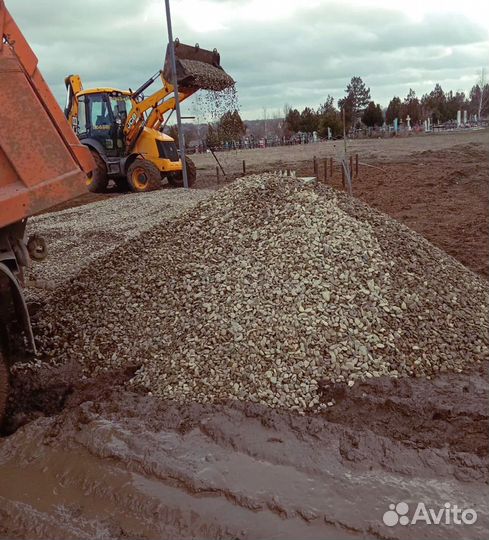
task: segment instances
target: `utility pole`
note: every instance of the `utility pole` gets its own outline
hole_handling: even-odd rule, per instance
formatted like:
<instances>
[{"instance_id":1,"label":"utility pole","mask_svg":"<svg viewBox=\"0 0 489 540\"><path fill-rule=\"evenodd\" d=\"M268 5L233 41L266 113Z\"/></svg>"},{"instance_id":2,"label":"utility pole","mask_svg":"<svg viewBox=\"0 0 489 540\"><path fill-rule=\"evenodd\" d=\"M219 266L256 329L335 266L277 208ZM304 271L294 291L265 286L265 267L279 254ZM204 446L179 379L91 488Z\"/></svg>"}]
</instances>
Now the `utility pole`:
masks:
<instances>
[{"instance_id":1,"label":"utility pole","mask_svg":"<svg viewBox=\"0 0 489 540\"><path fill-rule=\"evenodd\" d=\"M172 83L174 90L176 112L180 154L180 158L182 162L182 171L184 188L189 189L185 153L185 143L181 120L180 103L178 89L176 66L176 61L172 28L170 8L170 0L165 0L166 15L168 34L170 57L173 75Z\"/></svg>"}]
</instances>

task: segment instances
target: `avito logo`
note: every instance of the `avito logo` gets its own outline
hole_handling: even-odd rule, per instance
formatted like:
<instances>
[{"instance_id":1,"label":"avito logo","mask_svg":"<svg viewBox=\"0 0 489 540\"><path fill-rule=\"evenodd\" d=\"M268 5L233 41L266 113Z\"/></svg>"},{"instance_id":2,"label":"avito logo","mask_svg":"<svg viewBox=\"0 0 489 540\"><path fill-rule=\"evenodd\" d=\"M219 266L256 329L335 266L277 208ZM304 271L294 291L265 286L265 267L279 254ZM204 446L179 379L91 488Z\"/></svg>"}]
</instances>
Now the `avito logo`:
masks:
<instances>
[{"instance_id":1,"label":"avito logo","mask_svg":"<svg viewBox=\"0 0 489 540\"><path fill-rule=\"evenodd\" d=\"M443 507L433 508L428 507L422 502L418 503L411 518L409 514L410 508L406 502L399 502L398 504L389 504L389 510L384 513L383 518L384 524L390 527L398 525L406 526L421 523L432 525L473 525L477 520L477 514L475 510L470 508L463 509L446 501Z\"/></svg>"}]
</instances>

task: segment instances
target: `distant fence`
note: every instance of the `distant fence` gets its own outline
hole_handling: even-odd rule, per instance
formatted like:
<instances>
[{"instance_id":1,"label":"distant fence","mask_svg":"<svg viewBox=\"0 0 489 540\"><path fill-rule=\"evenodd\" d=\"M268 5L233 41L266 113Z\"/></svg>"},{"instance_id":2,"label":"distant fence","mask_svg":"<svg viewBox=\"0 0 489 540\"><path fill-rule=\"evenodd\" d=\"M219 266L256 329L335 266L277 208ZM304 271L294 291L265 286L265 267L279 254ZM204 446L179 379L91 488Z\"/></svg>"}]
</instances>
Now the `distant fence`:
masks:
<instances>
[{"instance_id":1,"label":"distant fence","mask_svg":"<svg viewBox=\"0 0 489 540\"><path fill-rule=\"evenodd\" d=\"M402 124L395 130L393 126L389 126L370 128L362 128L350 129L347 134L347 139L384 138L388 138L396 136L405 137L416 135L448 131L463 131L471 129L479 129L488 127L489 120L482 120L476 123L474 122L464 124L460 126L455 122L447 122L443 124L432 125L429 130L425 130L424 126L416 125L409 128ZM217 146L213 146L212 150L221 152L238 150L263 148L296 145L315 144L329 139L320 138L312 134L300 133L289 138L283 137L254 138L250 137L246 137L240 140L228 142ZM209 147L203 142L186 147L187 153L206 153ZM341 136L329 140L343 140Z\"/></svg>"}]
</instances>

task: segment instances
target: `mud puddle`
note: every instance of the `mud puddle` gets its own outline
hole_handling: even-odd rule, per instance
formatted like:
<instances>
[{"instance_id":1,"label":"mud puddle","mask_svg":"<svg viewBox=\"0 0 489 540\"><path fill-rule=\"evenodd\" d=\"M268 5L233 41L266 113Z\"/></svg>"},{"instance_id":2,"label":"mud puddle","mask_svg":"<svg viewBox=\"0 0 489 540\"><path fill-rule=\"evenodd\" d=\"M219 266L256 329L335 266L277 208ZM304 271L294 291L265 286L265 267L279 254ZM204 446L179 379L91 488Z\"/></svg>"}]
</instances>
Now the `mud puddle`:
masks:
<instances>
[{"instance_id":1,"label":"mud puddle","mask_svg":"<svg viewBox=\"0 0 489 540\"><path fill-rule=\"evenodd\" d=\"M228 538L232 539L309 538L333 539L362 538L486 538L489 521L487 502L483 504L488 482L487 434L488 392L487 373L445 375L431 381L407 379L399 381L380 379L353 387L347 392L340 386L324 388L324 400L336 400L336 405L320 416L302 417L256 405L235 402L219 405L180 405L129 392L123 387L133 370L129 370L82 381L73 367L17 373L7 435L0 442L0 538L172 538ZM407 502L411 512L419 501L438 509L446 502L478 511L475 525L417 525L388 527L381 520L391 503Z\"/></svg>"}]
</instances>

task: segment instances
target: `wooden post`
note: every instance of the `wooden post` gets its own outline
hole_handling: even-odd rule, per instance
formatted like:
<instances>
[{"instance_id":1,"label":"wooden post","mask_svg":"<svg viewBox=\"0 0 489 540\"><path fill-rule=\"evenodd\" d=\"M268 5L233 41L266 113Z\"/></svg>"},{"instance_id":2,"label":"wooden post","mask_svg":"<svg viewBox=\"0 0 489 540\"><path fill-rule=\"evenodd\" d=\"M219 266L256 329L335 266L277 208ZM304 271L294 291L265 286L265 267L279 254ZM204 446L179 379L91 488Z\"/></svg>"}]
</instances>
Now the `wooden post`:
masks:
<instances>
[{"instance_id":1,"label":"wooden post","mask_svg":"<svg viewBox=\"0 0 489 540\"><path fill-rule=\"evenodd\" d=\"M323 163L324 167L324 181L327 182L328 178L328 164L327 159L324 159Z\"/></svg>"},{"instance_id":2,"label":"wooden post","mask_svg":"<svg viewBox=\"0 0 489 540\"><path fill-rule=\"evenodd\" d=\"M332 178L333 174L333 157L331 157L330 160L330 178Z\"/></svg>"},{"instance_id":3,"label":"wooden post","mask_svg":"<svg viewBox=\"0 0 489 540\"><path fill-rule=\"evenodd\" d=\"M318 170L317 159L315 155L313 158L313 168L314 174L317 178L318 174Z\"/></svg>"},{"instance_id":4,"label":"wooden post","mask_svg":"<svg viewBox=\"0 0 489 540\"><path fill-rule=\"evenodd\" d=\"M219 183L220 177L219 171L219 167L217 165L216 167L216 177L217 183Z\"/></svg>"},{"instance_id":5,"label":"wooden post","mask_svg":"<svg viewBox=\"0 0 489 540\"><path fill-rule=\"evenodd\" d=\"M246 174L246 167L245 160L243 160L242 163L243 176L247 175Z\"/></svg>"},{"instance_id":6,"label":"wooden post","mask_svg":"<svg viewBox=\"0 0 489 540\"><path fill-rule=\"evenodd\" d=\"M359 160L358 153L356 153L355 160L355 176L358 177L359 169Z\"/></svg>"},{"instance_id":7,"label":"wooden post","mask_svg":"<svg viewBox=\"0 0 489 540\"><path fill-rule=\"evenodd\" d=\"M341 166L342 178L342 184L344 188L345 186L345 173L343 163L341 163L340 166Z\"/></svg>"},{"instance_id":8,"label":"wooden post","mask_svg":"<svg viewBox=\"0 0 489 540\"><path fill-rule=\"evenodd\" d=\"M352 177L353 173L353 156L351 155L349 159L349 166L350 178Z\"/></svg>"}]
</instances>

